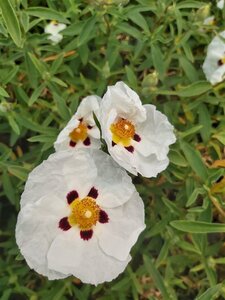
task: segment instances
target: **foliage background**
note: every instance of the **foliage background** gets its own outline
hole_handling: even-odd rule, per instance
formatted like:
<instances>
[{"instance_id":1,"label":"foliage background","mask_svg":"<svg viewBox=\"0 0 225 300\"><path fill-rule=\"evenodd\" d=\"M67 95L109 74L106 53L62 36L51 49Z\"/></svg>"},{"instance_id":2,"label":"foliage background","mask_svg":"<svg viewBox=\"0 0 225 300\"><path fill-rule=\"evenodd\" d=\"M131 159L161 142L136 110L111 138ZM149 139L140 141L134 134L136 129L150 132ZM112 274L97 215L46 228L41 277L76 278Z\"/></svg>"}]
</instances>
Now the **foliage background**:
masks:
<instances>
[{"instance_id":1,"label":"foliage background","mask_svg":"<svg viewBox=\"0 0 225 300\"><path fill-rule=\"evenodd\" d=\"M130 299L201 300L224 299L225 260L224 225L225 210L224 195L224 170L225 120L224 116L225 102L225 82L213 87L206 82L201 67L205 57L207 46L216 33L224 30L224 12L218 9L215 1L130 0L91 0L87 1L73 0L10 0L0 1L0 20L0 173L0 299L32 299L78 299L119 300ZM144 103L152 103L167 116L176 129L177 143L171 147L169 168L155 179L133 178L135 183L145 203L147 227L132 250L133 259L124 273L112 282L96 286L86 285L74 278L57 281L49 281L28 268L16 245L14 233L20 198L28 173L54 150L52 145L58 133L65 125L75 111L78 103L84 96L95 93L101 96L108 86L119 80L123 80L136 90ZM53 19L67 24L63 41L56 46L52 46L43 32L44 26ZM216 25L203 26L203 20L210 14L216 15Z\"/></svg>"}]
</instances>

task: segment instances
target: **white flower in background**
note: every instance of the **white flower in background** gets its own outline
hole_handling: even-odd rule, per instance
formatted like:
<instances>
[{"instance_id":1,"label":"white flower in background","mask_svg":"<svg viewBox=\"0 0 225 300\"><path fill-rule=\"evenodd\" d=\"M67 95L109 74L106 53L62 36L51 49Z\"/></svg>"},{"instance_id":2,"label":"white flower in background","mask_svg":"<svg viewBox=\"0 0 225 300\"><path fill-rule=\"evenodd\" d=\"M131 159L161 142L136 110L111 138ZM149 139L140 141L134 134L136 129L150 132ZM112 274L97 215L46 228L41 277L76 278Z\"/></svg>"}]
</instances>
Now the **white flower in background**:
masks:
<instances>
[{"instance_id":1,"label":"white flower in background","mask_svg":"<svg viewBox=\"0 0 225 300\"><path fill-rule=\"evenodd\" d=\"M86 97L82 100L75 115L71 119L63 130L60 132L54 145L56 151L85 147L100 148L100 132L94 120L93 114L94 112L97 117L99 113L99 107L100 97L94 95Z\"/></svg>"},{"instance_id":2,"label":"white flower in background","mask_svg":"<svg viewBox=\"0 0 225 300\"><path fill-rule=\"evenodd\" d=\"M139 96L123 82L117 82L115 86L110 86L103 98L100 109L100 120L103 137L106 141L109 152L116 162L133 174L137 175L137 172L146 177L154 177L168 166L169 161L167 155L169 151L169 145L175 142L176 138L173 132L173 127L169 122L166 116L156 110L156 107L148 104L142 105Z\"/></svg>"},{"instance_id":3,"label":"white flower in background","mask_svg":"<svg viewBox=\"0 0 225 300\"><path fill-rule=\"evenodd\" d=\"M217 2L217 6L219 9L223 9L224 5L224 0L221 0Z\"/></svg>"},{"instance_id":4,"label":"white flower in background","mask_svg":"<svg viewBox=\"0 0 225 300\"><path fill-rule=\"evenodd\" d=\"M143 203L130 178L113 160L110 156L99 150L93 149L80 149L74 152L68 151L56 152L30 173L21 200L21 210L19 214L16 229L16 240L22 254L31 268L51 279L58 279L73 275L85 283L97 284L114 279L125 269L131 258L129 253L136 240L145 227L144 220L144 208Z\"/></svg>"},{"instance_id":5,"label":"white flower in background","mask_svg":"<svg viewBox=\"0 0 225 300\"><path fill-rule=\"evenodd\" d=\"M207 51L207 55L205 60L203 64L203 70L205 74L208 81L213 85L214 85L224 80L225 74L225 43L222 38L225 38L225 31L224 31L215 37L213 39L209 45Z\"/></svg>"},{"instance_id":6,"label":"white flower in background","mask_svg":"<svg viewBox=\"0 0 225 300\"><path fill-rule=\"evenodd\" d=\"M57 21L52 21L47 25L46 25L44 30L46 34L49 34L48 39L52 41L53 44L57 44L58 43L63 39L63 35L58 32L60 32L66 28L66 25L62 23L58 23Z\"/></svg>"},{"instance_id":7,"label":"white flower in background","mask_svg":"<svg viewBox=\"0 0 225 300\"><path fill-rule=\"evenodd\" d=\"M210 16L208 17L204 20L203 25L211 25L209 26L215 25L215 16Z\"/></svg>"}]
</instances>

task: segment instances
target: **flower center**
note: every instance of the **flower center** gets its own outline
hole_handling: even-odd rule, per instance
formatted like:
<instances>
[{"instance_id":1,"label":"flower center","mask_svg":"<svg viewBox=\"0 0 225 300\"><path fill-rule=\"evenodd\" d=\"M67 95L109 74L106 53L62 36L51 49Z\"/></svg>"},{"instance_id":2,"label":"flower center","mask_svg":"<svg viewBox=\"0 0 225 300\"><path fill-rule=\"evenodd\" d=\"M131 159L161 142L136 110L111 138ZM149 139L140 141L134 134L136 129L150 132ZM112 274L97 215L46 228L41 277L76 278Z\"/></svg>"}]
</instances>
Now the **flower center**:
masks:
<instances>
[{"instance_id":1,"label":"flower center","mask_svg":"<svg viewBox=\"0 0 225 300\"><path fill-rule=\"evenodd\" d=\"M81 230L88 230L92 228L96 224L99 219L100 207L97 205L95 200L91 197L87 196L81 200L77 199L70 204L71 209L71 213L69 217L68 218L69 223L72 227L74 225L78 225Z\"/></svg>"},{"instance_id":2,"label":"flower center","mask_svg":"<svg viewBox=\"0 0 225 300\"><path fill-rule=\"evenodd\" d=\"M126 138L124 139L132 138L134 138L133 137L135 133L135 128L133 124L128 120L124 119L119 119L117 122L112 124L110 128L111 132L115 135L121 138Z\"/></svg>"},{"instance_id":3,"label":"flower center","mask_svg":"<svg viewBox=\"0 0 225 300\"><path fill-rule=\"evenodd\" d=\"M70 132L69 136L72 141L76 143L81 140L82 141L84 141L88 136L87 131L87 127L84 123L80 122L79 126L76 128L71 131L73 132Z\"/></svg>"}]
</instances>

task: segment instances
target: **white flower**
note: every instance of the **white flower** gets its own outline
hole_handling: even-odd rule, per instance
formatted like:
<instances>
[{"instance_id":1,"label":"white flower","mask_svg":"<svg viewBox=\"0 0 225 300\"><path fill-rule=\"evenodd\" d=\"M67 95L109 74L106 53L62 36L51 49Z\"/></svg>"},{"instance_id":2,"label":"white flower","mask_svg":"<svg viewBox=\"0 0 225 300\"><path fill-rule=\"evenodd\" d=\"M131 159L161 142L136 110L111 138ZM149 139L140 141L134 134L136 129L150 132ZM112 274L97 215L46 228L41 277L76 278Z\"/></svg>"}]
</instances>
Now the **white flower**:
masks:
<instances>
[{"instance_id":1,"label":"white flower","mask_svg":"<svg viewBox=\"0 0 225 300\"><path fill-rule=\"evenodd\" d=\"M120 165L133 174L139 173L147 177L154 177L166 168L169 162L167 155L169 150L169 145L175 142L176 139L173 133L173 127L169 122L166 116L156 110L156 107L150 104L142 105L139 96L123 82L117 82L115 86L110 86L103 98L100 109L100 121L102 129L102 134L107 144L109 153Z\"/></svg>"},{"instance_id":2,"label":"white flower","mask_svg":"<svg viewBox=\"0 0 225 300\"><path fill-rule=\"evenodd\" d=\"M62 40L63 36L63 35L58 32L60 32L66 28L66 25L62 23L58 23L57 21L51 21L47 26L46 24L45 30L44 28L45 33L49 34L48 39L52 41L53 44L57 44L58 43Z\"/></svg>"},{"instance_id":3,"label":"white flower","mask_svg":"<svg viewBox=\"0 0 225 300\"><path fill-rule=\"evenodd\" d=\"M100 98L97 96L93 95L87 97L82 100L75 115L71 119L63 130L60 132L54 145L56 151L85 147L100 148L100 132L94 120L93 114L94 112L97 117L99 113L99 104Z\"/></svg>"},{"instance_id":4,"label":"white flower","mask_svg":"<svg viewBox=\"0 0 225 300\"><path fill-rule=\"evenodd\" d=\"M208 17L204 20L203 25L215 25L215 16L210 16Z\"/></svg>"},{"instance_id":5,"label":"white flower","mask_svg":"<svg viewBox=\"0 0 225 300\"><path fill-rule=\"evenodd\" d=\"M217 2L217 6L219 9L223 9L224 5L224 0L221 0Z\"/></svg>"},{"instance_id":6,"label":"white flower","mask_svg":"<svg viewBox=\"0 0 225 300\"><path fill-rule=\"evenodd\" d=\"M129 177L113 160L110 156L99 150L93 149L80 149L76 151L62 151L54 153L45 161L35 169L29 175L21 201L21 210L19 214L16 229L16 240L22 254L31 268L51 279L58 279L73 275L79 278L85 283L98 284L106 281L110 281L123 272L131 258L129 254L130 250L145 227L144 222L144 210L143 203Z\"/></svg>"},{"instance_id":7,"label":"white flower","mask_svg":"<svg viewBox=\"0 0 225 300\"><path fill-rule=\"evenodd\" d=\"M207 55L203 65L203 70L205 74L208 81L213 85L214 85L222 81L223 81L225 73L225 43L222 38L225 38L225 31L224 31L215 37L213 39L209 45L207 51Z\"/></svg>"}]
</instances>

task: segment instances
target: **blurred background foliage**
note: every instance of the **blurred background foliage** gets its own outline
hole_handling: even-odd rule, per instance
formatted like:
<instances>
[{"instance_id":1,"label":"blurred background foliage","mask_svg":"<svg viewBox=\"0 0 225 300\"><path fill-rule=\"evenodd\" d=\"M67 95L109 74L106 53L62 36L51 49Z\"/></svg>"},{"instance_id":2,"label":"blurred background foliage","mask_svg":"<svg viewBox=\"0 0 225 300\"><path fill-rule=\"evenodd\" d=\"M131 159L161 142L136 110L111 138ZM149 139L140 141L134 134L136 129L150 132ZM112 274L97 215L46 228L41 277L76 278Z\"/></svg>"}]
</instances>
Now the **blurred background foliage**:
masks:
<instances>
[{"instance_id":1,"label":"blurred background foliage","mask_svg":"<svg viewBox=\"0 0 225 300\"><path fill-rule=\"evenodd\" d=\"M224 177L225 157L224 147L225 143L225 82L213 87L206 81L201 67L205 57L207 46L216 33L225 29L224 19L225 12L216 8L216 1L128 0L5 0L0 2L0 156L0 300L36 299L121 300L127 299L208 300L225 298L225 257L224 221L225 217ZM177 143L171 147L169 168L155 179L133 178L135 183L145 203L147 227L132 250L133 259L124 273L112 282L96 286L86 285L74 278L57 281L49 281L28 268L16 245L14 233L20 198L28 173L54 150L52 146L58 133L68 121L82 98L93 93L101 96L108 86L119 80L123 80L140 95L143 103L152 103L167 116L176 129ZM51 19L67 24L67 28L62 32L64 37L61 43L53 47L44 32L44 27ZM204 19L210 15L215 15L215 25L203 25Z\"/></svg>"}]
</instances>

